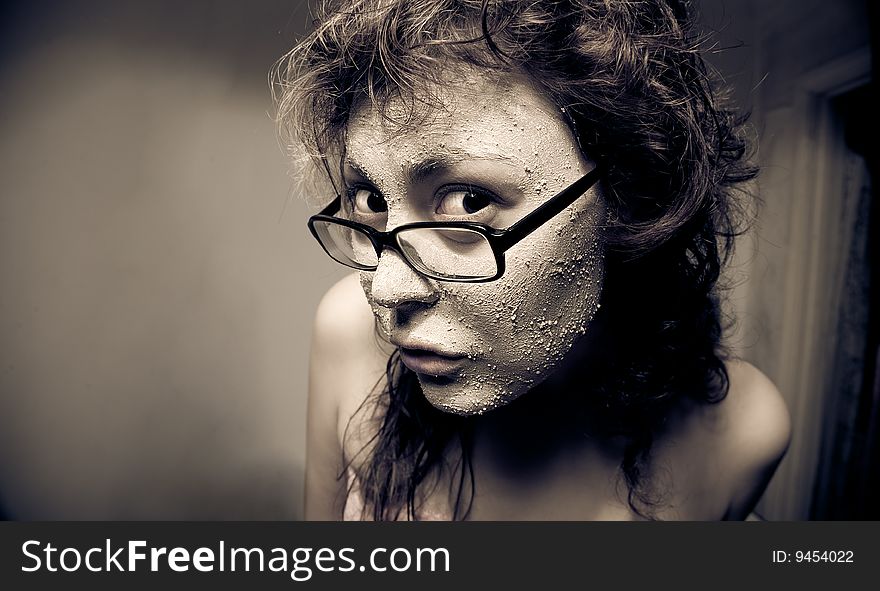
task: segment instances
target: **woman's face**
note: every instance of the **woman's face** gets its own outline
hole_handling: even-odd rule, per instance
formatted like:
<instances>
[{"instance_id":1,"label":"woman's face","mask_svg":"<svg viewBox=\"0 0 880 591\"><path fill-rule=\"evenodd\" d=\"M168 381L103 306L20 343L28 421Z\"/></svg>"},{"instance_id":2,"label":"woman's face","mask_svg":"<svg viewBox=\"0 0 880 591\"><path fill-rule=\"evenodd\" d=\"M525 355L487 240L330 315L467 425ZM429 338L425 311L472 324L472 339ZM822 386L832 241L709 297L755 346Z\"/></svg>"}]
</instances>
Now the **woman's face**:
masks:
<instances>
[{"instance_id":1,"label":"woman's face","mask_svg":"<svg viewBox=\"0 0 880 591\"><path fill-rule=\"evenodd\" d=\"M561 213L506 252L506 273L497 281L473 284L442 282L420 276L394 252L386 249L375 272L361 272L361 283L382 331L400 349L403 362L416 372L427 400L438 409L459 414L478 414L510 402L540 382L559 365L586 330L599 305L603 276L603 248L598 228L604 222L604 209L595 187ZM472 220L498 228L507 228L594 167L581 153L561 113L523 78L509 74L481 74L470 68L448 74L448 83L436 91L442 104L429 112L424 124L412 130L382 118L369 106L356 110L349 123L344 171L348 192L344 215L386 231L410 222ZM400 114L403 106L391 104L390 115Z\"/></svg>"}]
</instances>

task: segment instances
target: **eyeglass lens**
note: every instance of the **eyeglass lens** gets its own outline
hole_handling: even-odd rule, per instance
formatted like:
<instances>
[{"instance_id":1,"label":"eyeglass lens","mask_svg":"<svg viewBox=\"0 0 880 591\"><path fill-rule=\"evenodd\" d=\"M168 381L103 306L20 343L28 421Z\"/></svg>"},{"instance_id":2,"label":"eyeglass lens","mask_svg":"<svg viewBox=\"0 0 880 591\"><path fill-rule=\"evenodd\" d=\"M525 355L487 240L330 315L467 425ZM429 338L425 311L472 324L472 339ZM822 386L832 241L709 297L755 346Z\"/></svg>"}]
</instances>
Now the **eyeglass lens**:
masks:
<instances>
[{"instance_id":1,"label":"eyeglass lens","mask_svg":"<svg viewBox=\"0 0 880 591\"><path fill-rule=\"evenodd\" d=\"M495 255L487 238L479 232L462 228L416 228L401 231L397 236L398 244L405 255L416 268L435 275L452 278L458 277L467 278L492 277L497 271Z\"/></svg>"},{"instance_id":2,"label":"eyeglass lens","mask_svg":"<svg viewBox=\"0 0 880 591\"><path fill-rule=\"evenodd\" d=\"M313 226L322 244L329 255L337 261L345 265L360 269L374 269L378 264L378 256L370 238L367 234L347 226L329 221L317 220Z\"/></svg>"},{"instance_id":3,"label":"eyeglass lens","mask_svg":"<svg viewBox=\"0 0 880 591\"><path fill-rule=\"evenodd\" d=\"M474 230L463 228L413 228L403 230L397 234L397 244L401 253L416 269L433 276L452 279L469 279L494 277L497 273L497 264L494 252L486 236ZM327 252L340 263L360 269L374 269L378 264L378 257L370 236L357 229L329 221L315 221L314 228Z\"/></svg>"}]
</instances>

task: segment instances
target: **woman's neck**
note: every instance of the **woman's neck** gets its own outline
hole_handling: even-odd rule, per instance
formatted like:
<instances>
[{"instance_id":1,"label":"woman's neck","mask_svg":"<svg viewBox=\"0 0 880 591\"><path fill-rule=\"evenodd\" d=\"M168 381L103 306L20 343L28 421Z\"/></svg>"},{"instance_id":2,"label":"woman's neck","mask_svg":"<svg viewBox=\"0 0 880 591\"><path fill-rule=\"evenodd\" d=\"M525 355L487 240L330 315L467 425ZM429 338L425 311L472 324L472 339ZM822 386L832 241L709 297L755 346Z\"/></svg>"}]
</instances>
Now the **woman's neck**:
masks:
<instances>
[{"instance_id":1,"label":"woman's neck","mask_svg":"<svg viewBox=\"0 0 880 591\"><path fill-rule=\"evenodd\" d=\"M474 418L471 423L474 460L489 464L513 477L536 476L559 461L569 462L577 458L593 463L618 465L623 453L624 442L618 438L597 435L591 425L596 421L595 411L591 410L590 397L594 382L589 374L590 339L584 339L575 346L562 364L540 384L510 404Z\"/></svg>"}]
</instances>

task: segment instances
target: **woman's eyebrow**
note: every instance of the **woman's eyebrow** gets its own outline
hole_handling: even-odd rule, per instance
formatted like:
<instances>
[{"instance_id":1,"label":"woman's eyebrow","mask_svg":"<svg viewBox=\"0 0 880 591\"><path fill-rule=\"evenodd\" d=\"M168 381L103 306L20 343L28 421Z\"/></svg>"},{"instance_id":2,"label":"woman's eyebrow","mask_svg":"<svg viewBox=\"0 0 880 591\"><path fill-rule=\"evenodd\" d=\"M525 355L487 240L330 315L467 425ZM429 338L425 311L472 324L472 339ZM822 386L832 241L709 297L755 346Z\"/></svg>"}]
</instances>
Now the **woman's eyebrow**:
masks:
<instances>
[{"instance_id":1,"label":"woman's eyebrow","mask_svg":"<svg viewBox=\"0 0 880 591\"><path fill-rule=\"evenodd\" d=\"M358 175L375 183L375 181L370 174L367 173L366 168L362 166L357 162L349 157L346 157L344 161L344 170L346 173L349 169L354 171L354 173Z\"/></svg>"},{"instance_id":2,"label":"woman's eyebrow","mask_svg":"<svg viewBox=\"0 0 880 591\"><path fill-rule=\"evenodd\" d=\"M418 162L406 163L402 165L404 175L409 184L417 184L435 176L449 172L465 162L474 161L500 162L508 165L517 163L515 159L500 154L482 155L455 152L448 154L426 157ZM372 176L367 172L366 168L350 157L346 157L345 165L364 178L374 182Z\"/></svg>"}]
</instances>

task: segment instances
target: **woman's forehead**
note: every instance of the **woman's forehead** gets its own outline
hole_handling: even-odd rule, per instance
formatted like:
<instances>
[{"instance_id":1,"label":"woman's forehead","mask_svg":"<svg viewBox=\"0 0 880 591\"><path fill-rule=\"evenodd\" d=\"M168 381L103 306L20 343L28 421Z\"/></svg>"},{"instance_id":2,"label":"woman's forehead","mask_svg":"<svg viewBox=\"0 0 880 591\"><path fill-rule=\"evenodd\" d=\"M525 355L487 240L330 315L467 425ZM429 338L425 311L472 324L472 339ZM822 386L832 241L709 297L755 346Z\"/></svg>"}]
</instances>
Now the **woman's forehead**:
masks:
<instances>
[{"instance_id":1,"label":"woman's forehead","mask_svg":"<svg viewBox=\"0 0 880 591\"><path fill-rule=\"evenodd\" d=\"M368 166L373 161L388 158L412 160L417 157L430 158L465 159L475 157L493 157L516 158L527 164L548 151L574 147L576 143L559 110L524 78L510 74L483 75L473 72L447 74L445 83L431 90L432 104L418 104L416 113L411 113L412 103L398 98L391 99L384 110L370 104L364 104L355 109L348 123L346 153L350 159Z\"/></svg>"}]
</instances>

